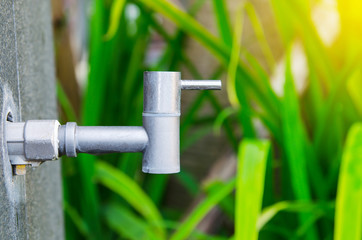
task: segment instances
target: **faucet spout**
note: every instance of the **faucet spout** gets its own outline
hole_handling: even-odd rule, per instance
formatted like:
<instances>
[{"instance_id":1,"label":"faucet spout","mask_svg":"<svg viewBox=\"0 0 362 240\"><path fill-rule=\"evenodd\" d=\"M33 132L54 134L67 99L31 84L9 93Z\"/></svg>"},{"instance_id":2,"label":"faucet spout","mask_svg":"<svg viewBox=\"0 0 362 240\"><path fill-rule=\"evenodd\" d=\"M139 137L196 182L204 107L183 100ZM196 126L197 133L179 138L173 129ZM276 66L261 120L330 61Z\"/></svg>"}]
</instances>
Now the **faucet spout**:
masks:
<instances>
[{"instance_id":1,"label":"faucet spout","mask_svg":"<svg viewBox=\"0 0 362 240\"><path fill-rule=\"evenodd\" d=\"M188 89L199 90L208 89L212 90L221 89L221 81L217 80L181 80L181 76L180 72L144 72L144 101L143 124L149 138L149 143L145 150L143 158L143 164L142 171L148 173L163 174L178 173L180 170L180 138L179 134L180 124L180 107L181 89Z\"/></svg>"}]
</instances>

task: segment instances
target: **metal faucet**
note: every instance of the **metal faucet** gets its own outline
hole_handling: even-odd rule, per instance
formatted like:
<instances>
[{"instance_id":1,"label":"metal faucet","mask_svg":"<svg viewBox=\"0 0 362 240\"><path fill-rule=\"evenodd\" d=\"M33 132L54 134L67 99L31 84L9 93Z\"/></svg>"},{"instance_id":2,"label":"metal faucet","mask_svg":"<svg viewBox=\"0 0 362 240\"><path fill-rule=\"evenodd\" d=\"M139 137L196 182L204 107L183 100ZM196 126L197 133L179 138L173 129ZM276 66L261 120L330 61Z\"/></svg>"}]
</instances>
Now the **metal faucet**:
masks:
<instances>
[{"instance_id":1,"label":"metal faucet","mask_svg":"<svg viewBox=\"0 0 362 240\"><path fill-rule=\"evenodd\" d=\"M146 173L161 174L179 173L180 169L180 141L179 137L180 117L180 104L181 90L221 90L221 80L181 80L181 72L144 72L144 95L143 118L143 126L79 126L74 122L69 122L61 126L57 120L29 120L25 122L7 122L5 132L9 157L12 165L19 166L29 165L36 167L45 161L56 160L61 156L76 157L78 153L100 154L118 152L143 152L142 171ZM15 174L22 174L15 171Z\"/></svg>"}]
</instances>

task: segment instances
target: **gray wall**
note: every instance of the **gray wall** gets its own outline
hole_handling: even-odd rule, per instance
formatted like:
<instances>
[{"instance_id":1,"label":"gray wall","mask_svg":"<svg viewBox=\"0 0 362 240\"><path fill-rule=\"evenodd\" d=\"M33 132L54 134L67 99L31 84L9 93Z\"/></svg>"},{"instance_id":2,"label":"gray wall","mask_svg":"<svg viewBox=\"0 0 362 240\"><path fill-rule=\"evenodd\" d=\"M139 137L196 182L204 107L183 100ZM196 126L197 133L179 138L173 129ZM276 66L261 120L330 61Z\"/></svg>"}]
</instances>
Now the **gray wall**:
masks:
<instances>
[{"instance_id":1,"label":"gray wall","mask_svg":"<svg viewBox=\"0 0 362 240\"><path fill-rule=\"evenodd\" d=\"M46 163L34 170L28 169L26 176L13 176L11 167L6 152L6 147L4 140L4 125L7 113L11 111L16 121L31 119L57 119L55 88L55 76L50 1L38 0L0 0L0 142L0 239L64 239L62 207L62 196L60 166L60 161Z\"/></svg>"}]
</instances>

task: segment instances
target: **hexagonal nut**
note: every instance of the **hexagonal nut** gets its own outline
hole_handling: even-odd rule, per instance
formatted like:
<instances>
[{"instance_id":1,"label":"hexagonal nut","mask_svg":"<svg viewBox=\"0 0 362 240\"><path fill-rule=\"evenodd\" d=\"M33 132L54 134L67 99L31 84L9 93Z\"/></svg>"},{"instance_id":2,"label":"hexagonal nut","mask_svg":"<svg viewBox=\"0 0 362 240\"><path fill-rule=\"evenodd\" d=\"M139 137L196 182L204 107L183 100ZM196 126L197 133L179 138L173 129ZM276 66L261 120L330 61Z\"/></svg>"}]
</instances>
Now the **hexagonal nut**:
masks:
<instances>
[{"instance_id":1,"label":"hexagonal nut","mask_svg":"<svg viewBox=\"0 0 362 240\"><path fill-rule=\"evenodd\" d=\"M25 123L24 134L24 150L26 159L33 160L54 160L59 157L58 148L59 147L58 132L60 124L57 120L30 120Z\"/></svg>"}]
</instances>

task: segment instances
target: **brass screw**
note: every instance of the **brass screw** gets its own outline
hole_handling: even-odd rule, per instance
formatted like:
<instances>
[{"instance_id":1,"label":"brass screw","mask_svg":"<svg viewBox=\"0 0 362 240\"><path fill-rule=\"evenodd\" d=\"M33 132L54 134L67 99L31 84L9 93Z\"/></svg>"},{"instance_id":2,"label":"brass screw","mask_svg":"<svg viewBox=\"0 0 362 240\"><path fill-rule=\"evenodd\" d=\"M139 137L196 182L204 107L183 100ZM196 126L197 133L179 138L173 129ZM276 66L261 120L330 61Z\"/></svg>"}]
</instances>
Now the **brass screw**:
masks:
<instances>
[{"instance_id":1,"label":"brass screw","mask_svg":"<svg viewBox=\"0 0 362 240\"><path fill-rule=\"evenodd\" d=\"M16 165L13 167L14 173L14 175L25 175L26 173L26 165Z\"/></svg>"}]
</instances>

